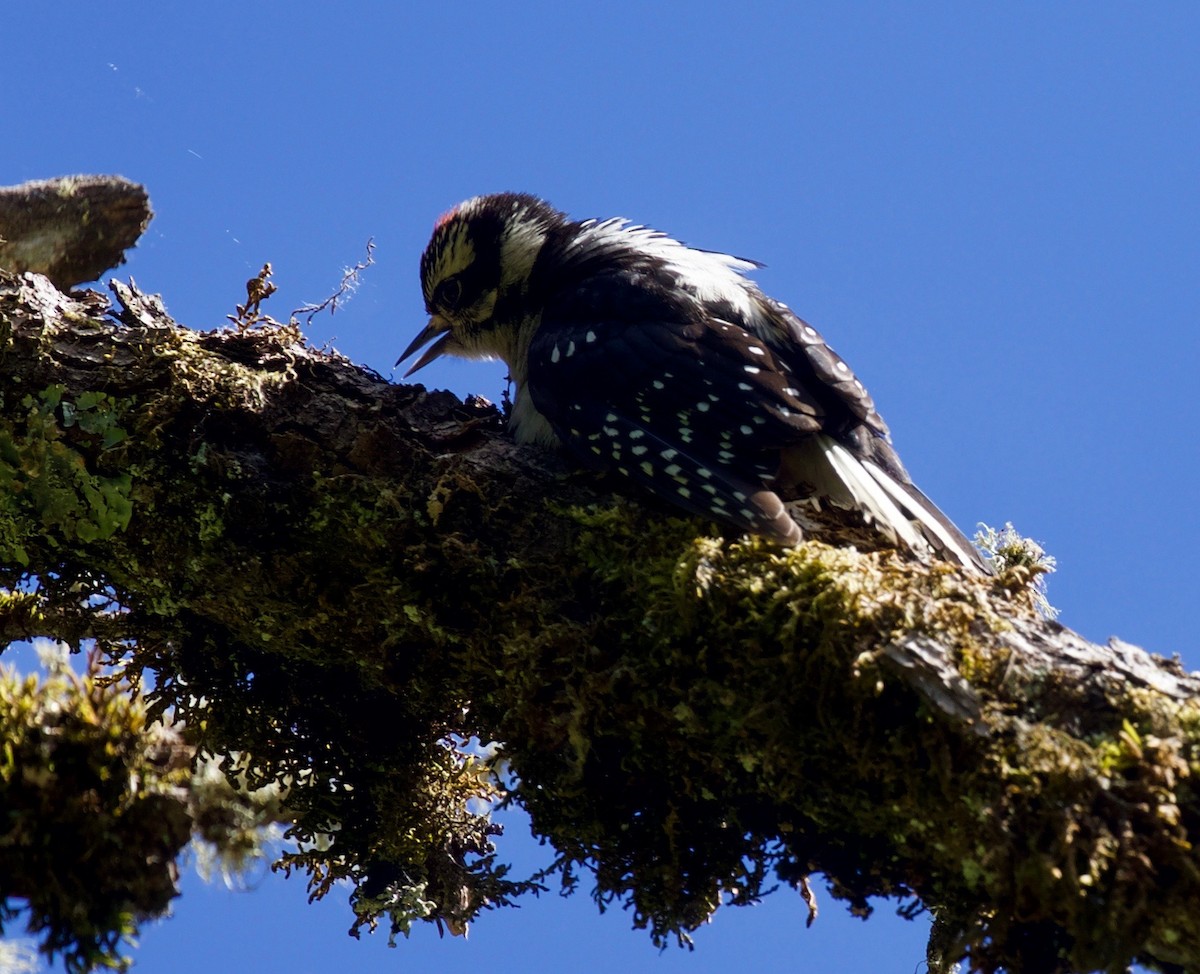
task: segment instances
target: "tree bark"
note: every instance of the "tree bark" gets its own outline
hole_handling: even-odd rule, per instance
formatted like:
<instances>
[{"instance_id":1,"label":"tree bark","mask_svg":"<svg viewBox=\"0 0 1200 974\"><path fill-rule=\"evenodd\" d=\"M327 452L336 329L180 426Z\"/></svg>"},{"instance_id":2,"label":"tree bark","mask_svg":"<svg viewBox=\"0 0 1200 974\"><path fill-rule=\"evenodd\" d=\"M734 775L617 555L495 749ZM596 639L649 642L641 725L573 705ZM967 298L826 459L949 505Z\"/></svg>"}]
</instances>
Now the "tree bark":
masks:
<instances>
[{"instance_id":1,"label":"tree bark","mask_svg":"<svg viewBox=\"0 0 1200 974\"><path fill-rule=\"evenodd\" d=\"M274 784L297 849L281 865L306 871L317 895L349 877L361 923L435 921L458 931L485 905L503 905L549 877L512 881L494 850L496 830L470 799L518 801L560 854L555 871L568 886L588 872L601 901L625 901L656 940L686 935L723 903L751 902L778 877L798 887L813 871L826 874L832 894L865 913L873 896L895 896L936 913L930 964L941 970L963 957L977 971L1121 970L1131 960L1200 971L1200 805L1193 787L1200 737L1199 676L1117 640L1101 647L1036 614L1020 569L981 579L878 551L838 547L842 527L832 522L795 550L720 535L546 452L511 444L491 404L387 382L337 355L308 348L294 324L197 334L170 321L158 300L114 282L115 307L97 292L61 293L43 276L0 276L0 480L0 584L21 595L0 608L7 639L45 635L96 648L135 684L152 671L151 713L172 712L191 748L226 755L243 788Z\"/></svg>"},{"instance_id":2,"label":"tree bark","mask_svg":"<svg viewBox=\"0 0 1200 974\"><path fill-rule=\"evenodd\" d=\"M33 271L47 276L57 287L66 288L97 279L102 273L124 263L124 252L131 248L145 230L153 214L144 187L118 176L79 175L32 182L10 187L0 187L0 267L15 271Z\"/></svg>"}]
</instances>

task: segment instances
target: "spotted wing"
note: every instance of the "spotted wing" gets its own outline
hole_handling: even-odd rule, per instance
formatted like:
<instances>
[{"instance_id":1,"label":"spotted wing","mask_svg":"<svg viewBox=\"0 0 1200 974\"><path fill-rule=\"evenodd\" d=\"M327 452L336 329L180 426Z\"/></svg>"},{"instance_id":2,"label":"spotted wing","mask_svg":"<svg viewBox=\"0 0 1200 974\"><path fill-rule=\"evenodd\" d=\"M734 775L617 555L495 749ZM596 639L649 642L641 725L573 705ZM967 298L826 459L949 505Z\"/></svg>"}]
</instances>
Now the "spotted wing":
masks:
<instances>
[{"instance_id":1,"label":"spotted wing","mask_svg":"<svg viewBox=\"0 0 1200 974\"><path fill-rule=\"evenodd\" d=\"M784 448L822 429L826 410L814 392L788 371L770 345L734 322L710 316L700 303L664 290L637 286L616 275L589 282L548 305L530 348L528 386L533 402L567 446L584 460L610 466L658 496L682 508L751 530L795 541L799 532L772 489Z\"/></svg>"}]
</instances>

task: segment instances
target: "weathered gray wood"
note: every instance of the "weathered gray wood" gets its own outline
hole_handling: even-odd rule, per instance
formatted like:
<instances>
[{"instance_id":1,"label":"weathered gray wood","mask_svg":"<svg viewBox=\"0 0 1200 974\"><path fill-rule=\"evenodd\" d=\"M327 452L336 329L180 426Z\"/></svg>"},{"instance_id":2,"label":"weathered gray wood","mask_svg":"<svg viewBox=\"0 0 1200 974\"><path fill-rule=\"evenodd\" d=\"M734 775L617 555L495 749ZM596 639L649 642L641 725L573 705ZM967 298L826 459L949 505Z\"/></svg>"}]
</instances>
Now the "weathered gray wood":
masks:
<instances>
[{"instance_id":1,"label":"weathered gray wood","mask_svg":"<svg viewBox=\"0 0 1200 974\"><path fill-rule=\"evenodd\" d=\"M133 247L153 217L145 188L120 176L76 175L0 188L0 268L15 273L30 271L45 275L62 290L97 279L101 274L124 263L126 251Z\"/></svg>"}]
</instances>

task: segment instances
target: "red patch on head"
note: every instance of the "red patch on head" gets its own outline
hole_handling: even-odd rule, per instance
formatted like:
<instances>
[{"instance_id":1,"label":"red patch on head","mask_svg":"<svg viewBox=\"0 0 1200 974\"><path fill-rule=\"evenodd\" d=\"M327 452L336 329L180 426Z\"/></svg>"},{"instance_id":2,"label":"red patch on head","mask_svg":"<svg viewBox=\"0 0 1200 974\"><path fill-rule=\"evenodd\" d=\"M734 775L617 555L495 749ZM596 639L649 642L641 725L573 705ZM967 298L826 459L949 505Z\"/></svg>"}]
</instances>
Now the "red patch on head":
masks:
<instances>
[{"instance_id":1,"label":"red patch on head","mask_svg":"<svg viewBox=\"0 0 1200 974\"><path fill-rule=\"evenodd\" d=\"M457 215L459 209L458 205L442 214L435 222L435 231L439 229L448 223Z\"/></svg>"}]
</instances>

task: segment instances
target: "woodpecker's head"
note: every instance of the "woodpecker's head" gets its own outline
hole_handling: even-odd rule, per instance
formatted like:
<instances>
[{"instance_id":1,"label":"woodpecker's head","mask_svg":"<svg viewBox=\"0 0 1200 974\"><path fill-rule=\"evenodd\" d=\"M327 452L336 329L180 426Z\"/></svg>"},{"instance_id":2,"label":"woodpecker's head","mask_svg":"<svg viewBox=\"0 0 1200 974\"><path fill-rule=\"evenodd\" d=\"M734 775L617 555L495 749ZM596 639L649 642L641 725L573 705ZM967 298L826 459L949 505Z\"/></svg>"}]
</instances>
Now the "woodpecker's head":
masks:
<instances>
[{"instance_id":1,"label":"woodpecker's head","mask_svg":"<svg viewBox=\"0 0 1200 974\"><path fill-rule=\"evenodd\" d=\"M429 323L402 354L397 365L433 339L437 339L405 374L409 375L446 353L472 358L503 358L512 367L523 328L535 326L524 301L534 264L550 230L566 223L566 217L542 200L527 194L506 193L470 198L439 218L420 264L421 284Z\"/></svg>"}]
</instances>

